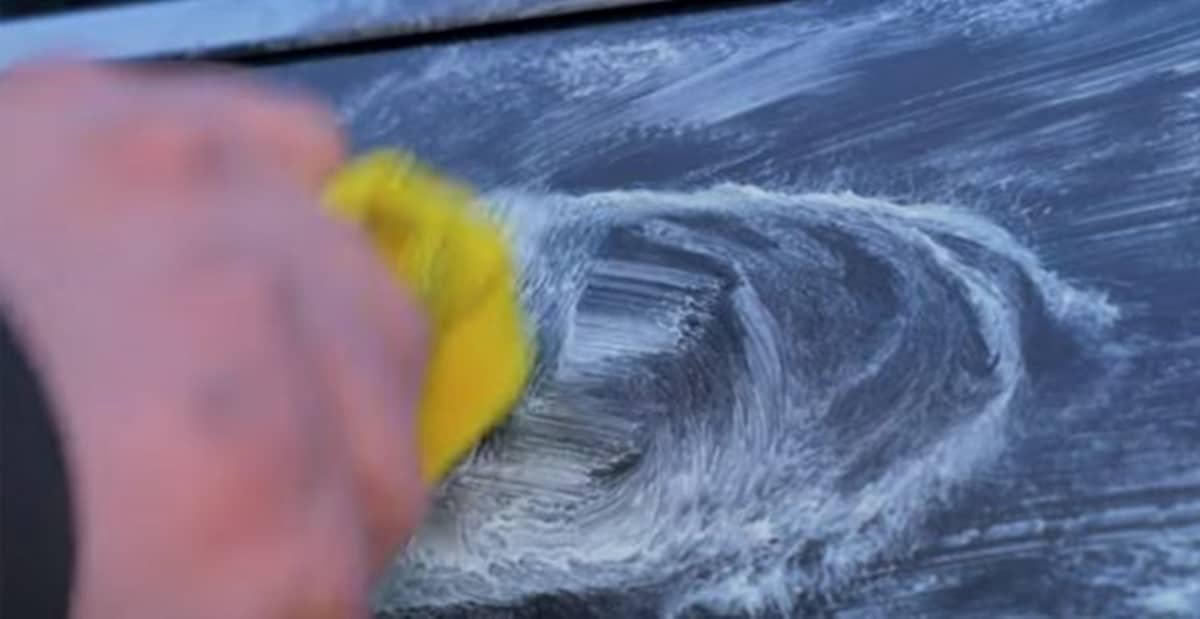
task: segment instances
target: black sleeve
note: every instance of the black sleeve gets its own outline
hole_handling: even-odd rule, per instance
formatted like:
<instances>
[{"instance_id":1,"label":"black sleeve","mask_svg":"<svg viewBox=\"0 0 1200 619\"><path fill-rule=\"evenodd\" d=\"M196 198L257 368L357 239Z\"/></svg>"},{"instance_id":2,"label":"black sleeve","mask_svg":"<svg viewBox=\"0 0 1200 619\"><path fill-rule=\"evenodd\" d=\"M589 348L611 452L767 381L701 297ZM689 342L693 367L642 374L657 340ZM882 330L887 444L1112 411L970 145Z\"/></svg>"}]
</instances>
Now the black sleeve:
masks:
<instances>
[{"instance_id":1,"label":"black sleeve","mask_svg":"<svg viewBox=\"0 0 1200 619\"><path fill-rule=\"evenodd\" d=\"M75 557L75 541L67 470L61 442L49 410L49 401L10 327L0 315L0 619L64 619L68 616Z\"/></svg>"}]
</instances>

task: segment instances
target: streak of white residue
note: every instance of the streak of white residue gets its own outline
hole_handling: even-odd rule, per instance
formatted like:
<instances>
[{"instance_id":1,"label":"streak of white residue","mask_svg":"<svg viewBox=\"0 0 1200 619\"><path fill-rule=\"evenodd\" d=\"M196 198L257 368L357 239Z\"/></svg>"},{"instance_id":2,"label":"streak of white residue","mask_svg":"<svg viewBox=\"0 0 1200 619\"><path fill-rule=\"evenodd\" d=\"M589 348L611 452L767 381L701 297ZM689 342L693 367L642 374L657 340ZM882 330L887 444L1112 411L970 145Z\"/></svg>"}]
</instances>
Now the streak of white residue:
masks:
<instances>
[{"instance_id":1,"label":"streak of white residue","mask_svg":"<svg viewBox=\"0 0 1200 619\"><path fill-rule=\"evenodd\" d=\"M1076 100L1101 96L1161 73L1176 72L1196 63L1195 58L1200 55L1200 41L1190 29L1177 29L1168 28L1142 38L1138 47L1107 62L1071 63L1072 71L1065 79L1041 80L1039 85L1057 96L1052 100L1052 105L1060 105ZM1107 46L1101 37L1091 44L1079 45L1077 53L1081 59L1105 50ZM1062 62L1061 57L1047 60L1057 63Z\"/></svg>"},{"instance_id":2,"label":"streak of white residue","mask_svg":"<svg viewBox=\"0 0 1200 619\"><path fill-rule=\"evenodd\" d=\"M647 38L588 41L522 57L514 62L532 74L543 75L566 101L584 101L602 94L624 103L620 108L605 107L602 115L585 106L578 113L561 115L559 129L549 130L561 138L569 137L571 128L586 126L589 133L613 126L710 126L793 96L829 94L857 77L845 68L852 63L910 48L920 42L917 31L892 31L885 37L876 36L899 16L895 11L853 16L833 23L820 20L813 8L792 9L785 23L758 25L752 30L723 30L718 37L707 31L683 33L668 39L657 33Z\"/></svg>"},{"instance_id":3,"label":"streak of white residue","mask_svg":"<svg viewBox=\"0 0 1200 619\"><path fill-rule=\"evenodd\" d=\"M680 341L678 330L670 327L678 319L669 312L657 311L642 307L640 312L629 311L583 314L574 319L566 334L564 363L577 367L590 368L601 366L606 359L652 353L669 354L677 351ZM696 279L694 275L686 271L625 260L613 260L597 266L591 271L593 279L603 281L615 288L655 286L669 287L687 283Z\"/></svg>"},{"instance_id":4,"label":"streak of white residue","mask_svg":"<svg viewBox=\"0 0 1200 619\"><path fill-rule=\"evenodd\" d=\"M1180 76L1200 73L1200 58L1196 59L1186 60L1172 67L1171 72Z\"/></svg>"},{"instance_id":5,"label":"streak of white residue","mask_svg":"<svg viewBox=\"0 0 1200 619\"><path fill-rule=\"evenodd\" d=\"M1138 596L1136 603L1143 611L1157 615L1184 617L1195 616L1200 610L1200 580L1189 578L1180 578L1174 583L1151 588L1146 592Z\"/></svg>"},{"instance_id":6,"label":"streak of white residue","mask_svg":"<svg viewBox=\"0 0 1200 619\"><path fill-rule=\"evenodd\" d=\"M488 82L484 79L502 61L481 53L464 43L444 46L415 72L411 66L387 72L354 89L337 104L336 112L340 120L372 135L385 135L404 122L423 110L413 109L413 105L425 106L430 111L437 109L444 103L439 96L412 96L413 92L452 92L457 96L489 96L489 91L477 86ZM471 89L452 87L468 82L476 86ZM404 99L409 105L402 108L391 102ZM504 85L492 84L493 89Z\"/></svg>"},{"instance_id":7,"label":"streak of white residue","mask_svg":"<svg viewBox=\"0 0 1200 619\"><path fill-rule=\"evenodd\" d=\"M1096 224L1108 222L1126 222L1120 227L1124 233L1130 227L1129 223L1131 219L1149 220L1153 221L1152 215L1186 215L1195 208L1194 204L1175 198L1163 201L1139 201L1123 208L1113 208L1100 210L1093 214L1084 214L1072 221L1072 225L1076 226Z\"/></svg>"},{"instance_id":8,"label":"streak of white residue","mask_svg":"<svg viewBox=\"0 0 1200 619\"><path fill-rule=\"evenodd\" d=\"M881 26L878 20L854 20L845 24L798 30L793 25L774 36L742 40L739 48L725 58L692 63L685 74L679 74L669 85L636 99L629 111L630 116L641 122L671 121L706 125L714 124L798 94L819 94L832 92L854 78L855 74L844 70L850 59L863 60L856 53L882 54L903 45L903 37L894 37L885 45L870 36Z\"/></svg>"},{"instance_id":9,"label":"streak of white residue","mask_svg":"<svg viewBox=\"0 0 1200 619\"><path fill-rule=\"evenodd\" d=\"M1200 570L1200 546L1192 536L1167 534L1160 537L1156 546L1163 563L1168 567L1167 573L1155 579L1130 600L1131 604L1139 610L1142 616L1191 618L1200 615L1200 578L1196 578Z\"/></svg>"},{"instance_id":10,"label":"streak of white residue","mask_svg":"<svg viewBox=\"0 0 1200 619\"><path fill-rule=\"evenodd\" d=\"M1087 236L1091 243L1114 236L1142 235L1156 230L1168 233L1177 230L1184 234L1193 234L1183 225L1196 219L1198 205L1185 188L1194 183L1196 171L1200 168L1200 87L1167 100L1162 109L1163 129L1145 141L1143 146L1160 154L1154 167L1128 175L1127 180L1130 190L1118 197L1077 214L1069 222L1070 228L1085 228L1093 232Z\"/></svg>"},{"instance_id":11,"label":"streak of white residue","mask_svg":"<svg viewBox=\"0 0 1200 619\"><path fill-rule=\"evenodd\" d=\"M936 19L927 19L922 25L936 34L960 28L990 31L1030 30L1060 22L1065 17L1096 4L1097 0L1004 0L997 2L976 2L969 0L911 0L900 6L891 5L835 23L814 19L810 22L802 15L752 37L729 36L726 41L736 41L734 49L719 52L699 46L690 46L685 57L669 44L657 43L649 50L632 47L641 62L621 64L634 70L631 79L620 84L633 83L650 68L643 62L662 61L672 70L665 75L667 85L636 99L626 113L630 120L649 123L668 121L710 125L796 95L827 93L843 87L857 75L848 67L869 57L883 57L928 43L929 33L903 25L915 15L933 14ZM628 54L629 43L601 48L618 60ZM598 48L585 48L582 58L593 59ZM897 121L884 127L889 130L904 123ZM582 93L595 90L581 84Z\"/></svg>"},{"instance_id":12,"label":"streak of white residue","mask_svg":"<svg viewBox=\"0 0 1200 619\"><path fill-rule=\"evenodd\" d=\"M1186 80L1200 56L1200 23L1194 15L1163 24L1156 21L1152 30L1132 29L1120 36L1120 25L1111 30L1065 34L1012 58L988 73L905 108L880 111L877 123L868 123L855 130L872 139L894 122L918 122L926 132L953 125L961 138L927 154L922 163L961 175L963 180L979 186L994 186L997 179L1019 174L1027 186L1053 190L1071 186L1074 172L1093 168L1099 162L1146 151L1156 153L1156 166L1145 179L1131 174L1129 190L1112 199L1132 202L1129 206L1096 202L1080 205L1068 227L1079 227L1092 214L1117 209L1157 209L1182 183L1190 182L1188 175L1171 172L1200 166L1200 141L1196 123L1197 101L1178 94L1164 100L1160 115L1120 141L1108 139L1111 124L1128 122L1119 116L1127 107L1106 104L1134 87L1148 85L1163 79ZM990 100L1025 102L998 120L979 116L975 110ZM1029 156L1044 157L1047 152L1073 153L1050 170L1029 166ZM849 138L841 134L816 147L837 148Z\"/></svg>"},{"instance_id":13,"label":"streak of white residue","mask_svg":"<svg viewBox=\"0 0 1200 619\"><path fill-rule=\"evenodd\" d=\"M1059 22L1072 14L1098 4L1100 0L994 0L983 2L976 0L905 0L902 6L907 10L925 16L927 20L948 24L969 36L984 37L1007 34L1014 32L1027 32Z\"/></svg>"},{"instance_id":14,"label":"streak of white residue","mask_svg":"<svg viewBox=\"0 0 1200 619\"><path fill-rule=\"evenodd\" d=\"M611 44L595 43L565 48L545 59L539 68L547 71L552 84L558 87L567 100L585 99L605 92L618 92L632 87L659 73L670 70L687 57L681 48L682 43L662 38L644 40L624 41Z\"/></svg>"},{"instance_id":15,"label":"streak of white residue","mask_svg":"<svg viewBox=\"0 0 1200 619\"><path fill-rule=\"evenodd\" d=\"M361 115L369 109L379 108L378 101L384 95L395 95L407 84L411 84L415 81L399 73L385 75L371 82L364 88L355 92L338 106L336 111L339 119L346 123L358 121Z\"/></svg>"}]
</instances>

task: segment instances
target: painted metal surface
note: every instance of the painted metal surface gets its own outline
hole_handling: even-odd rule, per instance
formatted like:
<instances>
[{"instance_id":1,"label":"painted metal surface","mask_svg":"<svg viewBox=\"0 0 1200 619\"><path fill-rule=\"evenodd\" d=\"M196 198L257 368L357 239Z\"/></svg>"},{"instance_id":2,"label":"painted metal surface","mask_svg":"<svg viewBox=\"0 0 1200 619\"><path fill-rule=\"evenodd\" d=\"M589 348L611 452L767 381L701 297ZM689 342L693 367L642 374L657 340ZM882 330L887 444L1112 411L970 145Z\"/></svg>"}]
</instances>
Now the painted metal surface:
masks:
<instances>
[{"instance_id":1,"label":"painted metal surface","mask_svg":"<svg viewBox=\"0 0 1200 619\"><path fill-rule=\"evenodd\" d=\"M512 227L527 269L526 301L538 319L543 352L537 380L515 419L460 470L379 596L381 614L393 617L797 617L1200 617L1200 6L1190 0L1129 3L1117 0L859 1L749 7L316 61L271 69L276 75L332 95L360 147L404 145L477 184Z\"/></svg>"},{"instance_id":2,"label":"painted metal surface","mask_svg":"<svg viewBox=\"0 0 1200 619\"><path fill-rule=\"evenodd\" d=\"M123 6L0 23L0 67L37 54L71 51L108 59L131 59L155 57L189 57L219 54L268 52L429 32L635 4L649 4L659 0L179 0L166 2Z\"/></svg>"}]
</instances>

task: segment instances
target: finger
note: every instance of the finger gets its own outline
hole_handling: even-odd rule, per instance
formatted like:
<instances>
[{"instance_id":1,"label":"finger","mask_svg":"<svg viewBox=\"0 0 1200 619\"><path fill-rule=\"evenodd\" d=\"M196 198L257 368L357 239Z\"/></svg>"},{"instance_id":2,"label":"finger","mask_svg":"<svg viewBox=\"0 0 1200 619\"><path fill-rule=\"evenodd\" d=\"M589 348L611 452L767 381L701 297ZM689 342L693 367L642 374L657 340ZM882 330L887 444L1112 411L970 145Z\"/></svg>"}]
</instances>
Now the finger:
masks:
<instances>
[{"instance_id":1,"label":"finger","mask_svg":"<svg viewBox=\"0 0 1200 619\"><path fill-rule=\"evenodd\" d=\"M424 321L407 294L392 280L359 230L323 215L310 198L311 208L294 208L290 202L280 206L256 206L248 203L245 209L231 209L239 218L229 221L246 235L246 247L270 247L295 283L298 312L305 322L306 336L318 360L323 387L335 402L330 414L339 425L350 454L352 472L376 569L385 564L397 547L415 529L423 513L427 490L420 475L414 415L422 387L426 349Z\"/></svg>"},{"instance_id":2,"label":"finger","mask_svg":"<svg viewBox=\"0 0 1200 619\"><path fill-rule=\"evenodd\" d=\"M343 423L372 544L372 566L383 567L401 542L412 534L423 514L427 491L420 475L415 416L422 390L426 357L425 324L410 298L393 281L371 253L364 237L338 223L329 225L320 245L302 261L299 290L312 314L314 345L326 351L324 368L329 389L340 404L337 414Z\"/></svg>"}]
</instances>

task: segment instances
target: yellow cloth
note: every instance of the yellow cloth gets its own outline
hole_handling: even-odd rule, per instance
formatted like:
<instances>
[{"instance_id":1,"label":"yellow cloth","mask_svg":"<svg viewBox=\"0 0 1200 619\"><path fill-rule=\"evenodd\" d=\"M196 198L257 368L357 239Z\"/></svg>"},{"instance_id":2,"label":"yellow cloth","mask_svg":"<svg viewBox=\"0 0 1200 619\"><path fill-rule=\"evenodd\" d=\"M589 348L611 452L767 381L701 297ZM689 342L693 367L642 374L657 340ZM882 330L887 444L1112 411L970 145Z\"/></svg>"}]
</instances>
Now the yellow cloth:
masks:
<instances>
[{"instance_id":1,"label":"yellow cloth","mask_svg":"<svg viewBox=\"0 0 1200 619\"><path fill-rule=\"evenodd\" d=\"M422 475L429 484L438 481L497 423L505 417L519 397L530 372L533 355L518 298L516 272L505 237L477 208L471 193L441 178L407 154L383 150L352 162L330 179L324 201L332 211L364 226L387 265L424 306L430 322L432 349L417 421Z\"/></svg>"}]
</instances>

